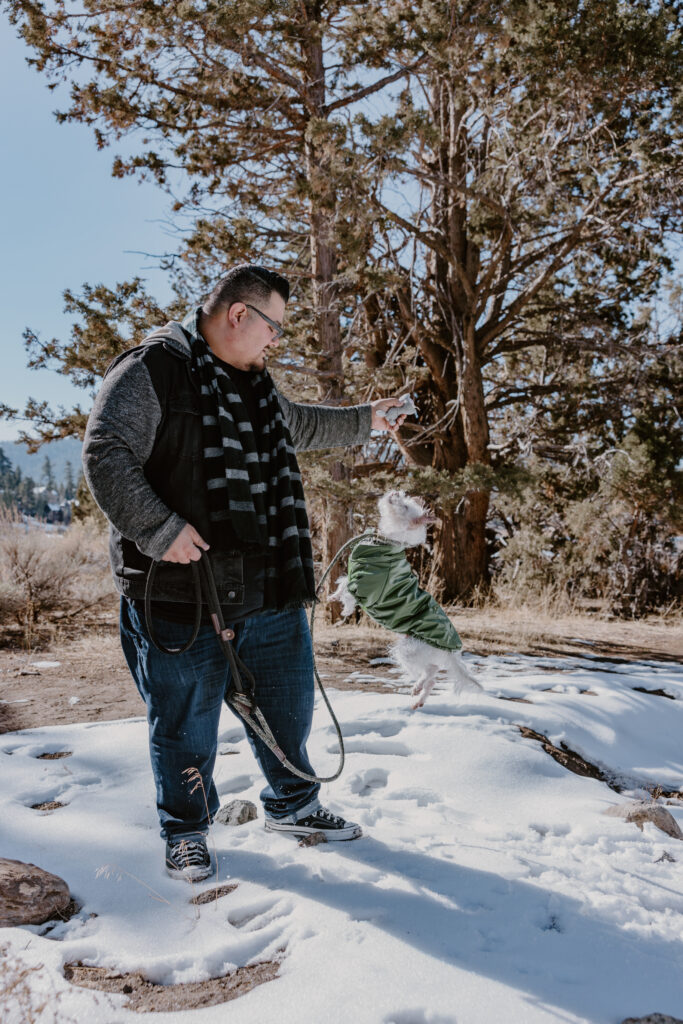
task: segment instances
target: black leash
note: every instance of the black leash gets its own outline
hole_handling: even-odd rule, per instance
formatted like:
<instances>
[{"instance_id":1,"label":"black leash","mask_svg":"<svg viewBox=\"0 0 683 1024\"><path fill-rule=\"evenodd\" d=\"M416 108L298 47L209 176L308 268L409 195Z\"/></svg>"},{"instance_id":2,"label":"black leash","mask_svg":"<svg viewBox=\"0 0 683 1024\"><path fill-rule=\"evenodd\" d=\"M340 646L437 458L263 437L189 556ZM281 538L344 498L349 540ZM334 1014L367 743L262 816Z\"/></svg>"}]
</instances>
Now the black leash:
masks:
<instances>
[{"instance_id":1,"label":"black leash","mask_svg":"<svg viewBox=\"0 0 683 1024\"><path fill-rule=\"evenodd\" d=\"M345 761L344 745L340 727L323 686L314 661L314 674L336 730L340 751L340 762L337 771L328 777L319 777L302 772L289 761L276 740L256 702L256 685L253 675L236 652L231 642L234 638L234 631L226 627L208 554L203 554L199 560L191 562L195 595L195 619L191 636L185 644L178 648L165 648L154 634L152 626L152 595L153 583L159 562L152 561L147 577L145 592L145 617L148 634L153 645L162 653L173 655L186 652L196 640L201 622L203 592L215 632L231 670L231 683L225 700L250 727L289 771L304 780L318 783L331 782L341 775ZM367 535L363 534L346 543L337 553L324 574L316 592L320 590L333 566L348 547ZM311 610L310 630L313 637L315 601Z\"/></svg>"}]
</instances>

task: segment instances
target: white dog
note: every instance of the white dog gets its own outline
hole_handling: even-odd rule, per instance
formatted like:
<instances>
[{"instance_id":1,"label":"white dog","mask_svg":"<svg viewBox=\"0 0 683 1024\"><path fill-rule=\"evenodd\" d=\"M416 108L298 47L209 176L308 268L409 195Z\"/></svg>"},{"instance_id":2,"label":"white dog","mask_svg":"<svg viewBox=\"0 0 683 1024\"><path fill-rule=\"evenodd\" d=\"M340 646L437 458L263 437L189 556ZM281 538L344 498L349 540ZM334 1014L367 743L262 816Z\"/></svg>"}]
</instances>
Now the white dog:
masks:
<instances>
[{"instance_id":1,"label":"white dog","mask_svg":"<svg viewBox=\"0 0 683 1024\"><path fill-rule=\"evenodd\" d=\"M343 617L348 617L358 604L374 619L401 636L392 646L392 653L407 677L413 680L413 709L423 706L441 671L450 680L456 693L468 688L481 690L480 685L463 664L460 651L463 643L443 610L431 596L419 587L419 581L410 568L405 555L405 548L426 544L427 526L435 520L419 499L411 498L401 491L390 491L378 501L380 515L377 535L364 537L353 549L349 558L348 575L340 578L331 600L341 601Z\"/></svg>"}]
</instances>

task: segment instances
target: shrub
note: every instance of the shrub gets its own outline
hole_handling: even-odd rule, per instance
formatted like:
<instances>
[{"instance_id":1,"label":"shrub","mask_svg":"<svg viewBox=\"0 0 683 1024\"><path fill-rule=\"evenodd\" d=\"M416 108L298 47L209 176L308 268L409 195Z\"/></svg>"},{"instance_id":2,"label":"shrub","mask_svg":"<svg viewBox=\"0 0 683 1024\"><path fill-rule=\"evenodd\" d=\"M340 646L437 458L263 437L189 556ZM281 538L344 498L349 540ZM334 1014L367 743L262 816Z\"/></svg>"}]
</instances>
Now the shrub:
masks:
<instances>
[{"instance_id":1,"label":"shrub","mask_svg":"<svg viewBox=\"0 0 683 1024\"><path fill-rule=\"evenodd\" d=\"M494 503L497 528L497 549L494 559L494 586L505 594L525 592L531 598L550 588L573 602L598 601L609 613L622 617L636 617L671 605L679 599L683 556L675 538L681 527L681 474L674 469L668 475L661 470L648 446L632 434L623 440L621 448L587 462L570 466L534 464L534 475L521 498L499 495Z\"/></svg>"},{"instance_id":2,"label":"shrub","mask_svg":"<svg viewBox=\"0 0 683 1024\"><path fill-rule=\"evenodd\" d=\"M105 536L92 524L74 524L63 533L47 532L43 524L24 521L13 512L1 512L0 517L0 623L14 620L22 626L29 643L35 624L51 612L74 614L99 602L113 591L109 571Z\"/></svg>"}]
</instances>

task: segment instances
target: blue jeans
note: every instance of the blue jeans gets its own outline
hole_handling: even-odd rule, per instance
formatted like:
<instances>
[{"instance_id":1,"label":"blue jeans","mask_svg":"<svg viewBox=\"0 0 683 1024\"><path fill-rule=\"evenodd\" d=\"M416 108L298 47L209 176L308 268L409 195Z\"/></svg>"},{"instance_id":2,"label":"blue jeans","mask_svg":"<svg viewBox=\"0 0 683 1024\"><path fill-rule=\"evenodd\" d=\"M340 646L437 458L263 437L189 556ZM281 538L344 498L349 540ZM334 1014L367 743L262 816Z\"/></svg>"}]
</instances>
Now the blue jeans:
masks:
<instances>
[{"instance_id":1,"label":"blue jeans","mask_svg":"<svg viewBox=\"0 0 683 1024\"><path fill-rule=\"evenodd\" d=\"M230 678L230 669L212 626L202 626L194 645L185 654L167 655L157 650L150 641L143 616L130 601L122 597L120 619L121 642L129 668L147 707L150 752L162 838L175 840L206 832L220 804L213 780L220 713ZM314 774L306 752L314 705L314 683L312 645L305 610L301 608L282 612L262 612L232 626L235 632L234 647L256 679L256 701L288 759L307 774ZM319 786L292 775L253 732L245 726L254 753L268 784L260 793L267 817L295 820L317 806ZM165 647L181 646L189 636L192 626L167 622L154 616L153 625L156 636ZM198 771L203 786L187 774L192 768Z\"/></svg>"}]
</instances>

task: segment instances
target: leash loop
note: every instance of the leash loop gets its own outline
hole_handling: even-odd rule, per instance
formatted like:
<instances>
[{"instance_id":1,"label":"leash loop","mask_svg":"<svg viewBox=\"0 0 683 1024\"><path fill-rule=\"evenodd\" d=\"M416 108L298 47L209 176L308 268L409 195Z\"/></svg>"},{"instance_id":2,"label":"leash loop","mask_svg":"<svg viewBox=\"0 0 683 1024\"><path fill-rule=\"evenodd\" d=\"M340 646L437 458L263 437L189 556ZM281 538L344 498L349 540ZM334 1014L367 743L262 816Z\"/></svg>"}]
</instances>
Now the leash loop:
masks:
<instances>
[{"instance_id":1,"label":"leash loop","mask_svg":"<svg viewBox=\"0 0 683 1024\"><path fill-rule=\"evenodd\" d=\"M234 638L234 631L226 627L208 554L203 553L199 560L191 563L195 593L195 620L191 638L180 648L165 648L155 635L152 628L152 587L158 563L152 560L147 578L145 592L145 617L148 634L155 647L163 653L175 655L186 652L196 640L201 623L202 605L202 590L206 599L210 618L222 650L231 668L231 686L225 697L226 701L283 765L294 775L307 781L325 783L333 781L341 775L345 762L345 752L341 729L321 681L313 655L314 675L335 728L340 750L340 762L336 773L326 777L320 777L303 772L291 763L278 743L256 701L256 682L252 673L238 655L230 641ZM325 572L316 590L316 596L311 609L310 625L311 641L313 636L315 606L318 594L333 567L347 548L367 536L367 532L344 544L337 553Z\"/></svg>"},{"instance_id":2,"label":"leash loop","mask_svg":"<svg viewBox=\"0 0 683 1024\"><path fill-rule=\"evenodd\" d=\"M154 647L162 653L167 654L181 654L189 650L196 640L201 624L201 605L202 601L201 584L197 562L191 562L195 595L195 619L192 633L188 641L182 646L178 648L166 648L155 635L152 626L152 614L151 603L152 588L158 565L158 561L152 561L148 572L145 589L144 604L146 625L149 637Z\"/></svg>"}]
</instances>

